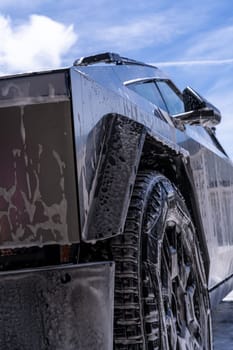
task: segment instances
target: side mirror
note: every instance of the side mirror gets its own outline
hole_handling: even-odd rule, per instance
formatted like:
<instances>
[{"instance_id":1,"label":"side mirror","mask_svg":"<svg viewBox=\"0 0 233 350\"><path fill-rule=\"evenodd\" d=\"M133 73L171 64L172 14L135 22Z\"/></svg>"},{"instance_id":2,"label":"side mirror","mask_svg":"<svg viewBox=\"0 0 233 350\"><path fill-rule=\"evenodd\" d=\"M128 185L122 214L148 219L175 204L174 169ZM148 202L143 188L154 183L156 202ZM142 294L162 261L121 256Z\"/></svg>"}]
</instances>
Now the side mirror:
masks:
<instances>
[{"instance_id":1,"label":"side mirror","mask_svg":"<svg viewBox=\"0 0 233 350\"><path fill-rule=\"evenodd\" d=\"M183 113L172 116L179 122L179 121L184 124L197 125L202 125L211 128L220 123L221 119L221 114L219 110L213 105L197 93L196 91L189 87L186 87L183 92L183 99L185 112Z\"/></svg>"}]
</instances>

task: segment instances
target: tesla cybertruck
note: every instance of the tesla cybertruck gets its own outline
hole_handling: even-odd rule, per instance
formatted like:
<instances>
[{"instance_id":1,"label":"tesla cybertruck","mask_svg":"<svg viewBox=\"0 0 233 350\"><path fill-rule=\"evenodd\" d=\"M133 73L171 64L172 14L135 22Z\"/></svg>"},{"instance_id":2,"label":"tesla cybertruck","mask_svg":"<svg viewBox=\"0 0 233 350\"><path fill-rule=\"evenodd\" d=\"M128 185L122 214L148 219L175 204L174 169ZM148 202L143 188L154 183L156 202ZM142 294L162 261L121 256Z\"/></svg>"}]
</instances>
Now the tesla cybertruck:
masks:
<instances>
[{"instance_id":1,"label":"tesla cybertruck","mask_svg":"<svg viewBox=\"0 0 233 350\"><path fill-rule=\"evenodd\" d=\"M215 128L221 119L220 111L190 87L181 92L167 76L157 68L113 53L104 53L76 60L71 68L1 77L0 82L0 256L0 349L35 350L51 349L62 350L97 350L211 349L211 311L233 287L233 164L216 137Z\"/></svg>"}]
</instances>

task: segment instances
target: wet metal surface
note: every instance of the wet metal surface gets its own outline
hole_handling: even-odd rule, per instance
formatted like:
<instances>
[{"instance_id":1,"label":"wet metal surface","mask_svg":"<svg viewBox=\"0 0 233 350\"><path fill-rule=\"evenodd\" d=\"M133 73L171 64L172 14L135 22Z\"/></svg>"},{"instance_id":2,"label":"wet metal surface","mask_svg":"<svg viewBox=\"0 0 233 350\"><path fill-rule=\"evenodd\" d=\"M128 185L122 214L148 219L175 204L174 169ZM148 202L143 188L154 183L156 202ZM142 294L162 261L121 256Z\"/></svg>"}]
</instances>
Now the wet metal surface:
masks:
<instances>
[{"instance_id":1,"label":"wet metal surface","mask_svg":"<svg viewBox=\"0 0 233 350\"><path fill-rule=\"evenodd\" d=\"M21 350L90 350L112 350L113 336L112 324L113 312L114 270L114 263L105 263L78 265L20 272L16 273L1 274L0 285L0 298L1 302L0 317L0 349L10 350L14 349Z\"/></svg>"},{"instance_id":2,"label":"wet metal surface","mask_svg":"<svg viewBox=\"0 0 233 350\"><path fill-rule=\"evenodd\" d=\"M201 223L204 228L203 242L206 239L210 261L209 287L219 286L218 299L223 298L229 291L221 282L233 274L233 215L233 165L216 141L212 130L208 131L201 126L188 126L181 131L173 126L172 117L169 123L154 114L156 106L125 86L124 82L141 78L167 79L167 76L156 68L120 65L99 67L75 67L56 73L40 74L0 79L1 123L0 136L0 232L3 246L15 247L53 243L57 242L61 244L79 242L78 211L80 211L82 238L93 240L114 235L120 233L124 224L131 193L145 138L140 138L141 131L137 131L133 136L134 154L126 142L130 142L131 133L125 134L126 138L114 143L105 143L109 136L114 137L109 130L113 125L104 122L106 115L113 115L127 119L132 123L137 123L154 141L164 146L164 157L171 157L171 151L180 155L183 162L189 166L190 174L177 174L178 181L183 182L184 176L193 178L201 216ZM106 216L105 208L110 208L122 209L113 229L111 220L107 220L99 233L91 225L93 214L101 223L102 215L96 208L104 208L102 212ZM111 196L104 197L103 189L107 188L112 187ZM100 189L104 206L97 202ZM119 184L121 178L127 178L123 189ZM116 192L125 193L115 202ZM161 160L152 152L154 163ZM129 153L124 159L122 149ZM119 165L121 173L118 179L117 169ZM227 288L233 288L229 280ZM105 162L110 168L106 171ZM71 78L71 97L69 86ZM78 194L80 203L77 208ZM182 194L189 197L189 193Z\"/></svg>"},{"instance_id":3,"label":"wet metal surface","mask_svg":"<svg viewBox=\"0 0 233 350\"><path fill-rule=\"evenodd\" d=\"M155 68L132 66L117 65L115 66L93 67L92 66L71 68L71 73L76 141L76 145L78 152L78 172L79 178L89 171L85 164L85 155L88 136L97 123L106 115L112 113L120 114L145 126L149 135L157 142L159 141L171 150L176 150L178 154L182 154L184 163L188 158L189 174L194 180L196 194L198 199L197 205L200 210L201 224L204 229L204 234L201 241L206 241L210 260L210 270L209 287L219 286L218 298L221 300L233 287L232 282L228 281L228 285L221 285L222 281L233 274L233 245L232 238L233 218L230 214L233 209L233 165L217 142L212 131L208 131L202 126L189 125L182 131L165 122L154 115L155 106L125 86L124 83L132 79L139 79L151 77L157 79L168 79L162 72ZM83 187L80 191L85 199L83 211L84 224L89 211L91 200L88 189ZM152 152L151 156L156 163L156 156ZM189 192L182 195L189 197ZM127 209L126 202L123 210ZM89 188L96 185L92 183Z\"/></svg>"},{"instance_id":4,"label":"wet metal surface","mask_svg":"<svg viewBox=\"0 0 233 350\"><path fill-rule=\"evenodd\" d=\"M70 105L64 72L59 73L35 75L35 76L4 79L0 81L0 177L0 246L10 248L57 243L66 244L79 241L77 209L76 186L74 172L74 163L72 126Z\"/></svg>"},{"instance_id":5,"label":"wet metal surface","mask_svg":"<svg viewBox=\"0 0 233 350\"><path fill-rule=\"evenodd\" d=\"M189 154L175 143L176 130L153 115L141 110L138 106L119 94L98 84L85 74L79 72L76 68L71 68L71 74L72 96L77 166L79 193L81 226L82 238L87 241L94 238L88 236L88 232L93 231L88 222L88 216L92 214L93 201L98 200L96 194L99 189L99 180L105 178L112 188L114 197L106 196L105 201L105 207L109 209L113 205L116 210L121 206L122 212L120 215L115 215L114 220L119 219L112 228L112 220L109 220L108 225L102 229L102 237L110 237L115 234L122 232L132 189L134 182L145 136L145 131L152 133L154 138L163 144L168 145L178 153ZM115 196L113 192L119 188L118 202L114 200ZM112 132L112 126L114 127L118 124L115 135ZM104 169L101 164L105 163L109 167ZM129 90L121 85L118 80L118 85L125 89ZM109 152L109 158L105 157ZM111 73L112 69L107 71Z\"/></svg>"},{"instance_id":6,"label":"wet metal surface","mask_svg":"<svg viewBox=\"0 0 233 350\"><path fill-rule=\"evenodd\" d=\"M102 127L106 130L104 139L99 145L102 150L97 163L93 158L97 153L92 141L97 137L91 133L89 134L90 140L87 144L85 163L85 173L82 172L82 178L85 183L85 187L88 191L89 203L90 203L87 220L84 227L83 238L89 240L110 237L123 231L122 223L124 223L127 212L127 204L130 197L138 166L139 158L144 140L146 131L141 125L121 116L113 115L109 115L102 119ZM95 173L92 172L96 166ZM83 188L80 192L83 193Z\"/></svg>"}]
</instances>

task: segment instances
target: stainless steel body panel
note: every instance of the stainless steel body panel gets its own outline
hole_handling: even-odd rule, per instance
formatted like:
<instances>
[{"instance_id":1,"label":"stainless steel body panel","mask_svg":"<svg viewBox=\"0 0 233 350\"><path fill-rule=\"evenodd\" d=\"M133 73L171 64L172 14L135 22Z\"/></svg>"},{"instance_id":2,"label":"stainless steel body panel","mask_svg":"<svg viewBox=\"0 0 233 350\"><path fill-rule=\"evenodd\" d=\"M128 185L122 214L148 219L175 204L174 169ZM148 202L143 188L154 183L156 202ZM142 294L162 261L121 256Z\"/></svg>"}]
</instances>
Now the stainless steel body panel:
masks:
<instances>
[{"instance_id":1,"label":"stainless steel body panel","mask_svg":"<svg viewBox=\"0 0 233 350\"><path fill-rule=\"evenodd\" d=\"M14 248L34 246L41 246L45 244L69 244L79 241L78 213L76 195L77 190L75 174L73 140L73 134L69 93L67 85L67 71L52 72L5 78L0 79L0 208L0 248Z\"/></svg>"},{"instance_id":2,"label":"stainless steel body panel","mask_svg":"<svg viewBox=\"0 0 233 350\"><path fill-rule=\"evenodd\" d=\"M218 294L222 298L233 286L230 276L233 276L233 214L233 165L222 149L202 126L188 126L182 131L173 125L172 117L161 118L154 114L157 107L125 85L126 82L144 79L167 79L169 78L156 68L133 65L107 65L72 67L59 73L58 81L50 81L57 75L53 72L0 79L0 112L1 124L6 126L8 137L4 138L5 130L1 128L0 149L0 165L1 169L0 186L0 218L2 247L13 247L40 245L53 243L68 244L80 241L80 237L84 240L94 241L101 238L107 238L122 232L132 188L139 164L148 135L158 144L178 155L189 172L179 175L181 181L187 174L195 185L194 188L197 196L202 225L210 262L209 288L214 291L219 285ZM42 107L51 106L51 111L57 111L60 117L58 138L52 142L48 137L43 147L32 118L34 111L26 112L38 105L35 121L42 120L38 117L44 113ZM48 175L53 186L53 175L40 171L43 156L45 169L55 169L57 187L50 193L59 193L59 198L46 198L45 183ZM57 216L50 215L47 223L36 215L36 204L51 213L55 207ZM14 231L9 227L10 209L17 210ZM57 120L55 113L51 112L52 118L48 134L55 135L53 122ZM14 108L16 117L12 122L16 124L14 133L8 118ZM12 192L18 194L17 200L22 204L22 209L11 197ZM32 224L38 229L34 232L24 230ZM32 127L34 130L33 139L28 143ZM9 138L15 141L9 147ZM51 155L44 154L47 147ZM103 208L98 217L99 206ZM45 159L51 159L51 163L46 163ZM80 200L77 206L77 192ZM188 198L190 193L182 193ZM80 234L78 216L80 214ZM6 158L11 161L7 166ZM223 282L228 279L227 287ZM38 83L30 85L32 80ZM33 152L29 151L31 143ZM69 82L72 94L70 97ZM22 213L27 212L26 218ZM11 217L11 226L14 221Z\"/></svg>"},{"instance_id":3,"label":"stainless steel body panel","mask_svg":"<svg viewBox=\"0 0 233 350\"><path fill-rule=\"evenodd\" d=\"M106 191L103 201L106 209L105 218L101 217L103 237L111 237L112 234L118 234L122 232L127 212L130 196L136 175L138 165L140 160L141 152L146 133L150 134L159 142L169 146L173 151L186 157L188 153L176 143L176 130L153 115L145 112L129 100L100 85L85 75L79 72L76 68L71 68L71 76L72 96L75 134L77 165L80 205L80 219L82 238L89 241L91 237L87 238L94 220L89 223L88 217L92 211L96 201L100 193L99 187L98 174L100 167L101 158L105 156L106 150L106 135L111 127L111 123L118 124L119 132L110 142L117 151L112 162L110 161L107 165L111 168L107 170L111 175L116 167L116 178L110 175L109 182L112 182L112 196ZM104 222L105 219L109 221L109 233L104 231L105 227ZM124 155L124 160L120 160L121 164L115 165L119 158ZM124 131L129 129L128 134ZM118 209L120 209L120 214L118 215Z\"/></svg>"},{"instance_id":4,"label":"stainless steel body panel","mask_svg":"<svg viewBox=\"0 0 233 350\"><path fill-rule=\"evenodd\" d=\"M217 285L222 283L223 280L231 276L233 272L233 188L233 169L232 162L228 159L220 156L212 152L200 144L199 151L190 155L191 164L194 176L195 185L198 195L203 225L206 234L207 244L210 256L210 274L209 287L212 288ZM229 286L223 294L227 294L233 288Z\"/></svg>"},{"instance_id":5,"label":"stainless steel body panel","mask_svg":"<svg viewBox=\"0 0 233 350\"><path fill-rule=\"evenodd\" d=\"M9 273L0 273L0 294L1 306L0 329L0 348L8 350L16 349L21 350L82 350L86 349L99 350L110 350L113 346L113 306L114 284L114 264L110 262L100 263L57 267L27 271L27 270Z\"/></svg>"},{"instance_id":6,"label":"stainless steel body panel","mask_svg":"<svg viewBox=\"0 0 233 350\"><path fill-rule=\"evenodd\" d=\"M188 161L194 182L203 226L210 259L209 289L213 288L233 274L233 218L231 214L233 210L233 166L231 161L216 144L203 127L189 126L185 130L181 131L156 117L152 112L155 106L124 86L124 82L133 79L152 77L159 79L168 79L160 70L147 67L132 66L128 67L117 65L108 67L79 67L71 68L71 74L76 142L78 163L78 172L79 180L89 171L95 172L98 166L96 163L91 170L85 167L85 155L88 136L105 114L116 113L132 119L147 128L147 133L182 155L184 162ZM84 202L83 219L81 224L85 226L85 212L87 215L92 200L91 196L94 183L88 188L83 187L79 190L83 192ZM233 286L230 282L227 289L222 285L220 294L222 298Z\"/></svg>"}]
</instances>

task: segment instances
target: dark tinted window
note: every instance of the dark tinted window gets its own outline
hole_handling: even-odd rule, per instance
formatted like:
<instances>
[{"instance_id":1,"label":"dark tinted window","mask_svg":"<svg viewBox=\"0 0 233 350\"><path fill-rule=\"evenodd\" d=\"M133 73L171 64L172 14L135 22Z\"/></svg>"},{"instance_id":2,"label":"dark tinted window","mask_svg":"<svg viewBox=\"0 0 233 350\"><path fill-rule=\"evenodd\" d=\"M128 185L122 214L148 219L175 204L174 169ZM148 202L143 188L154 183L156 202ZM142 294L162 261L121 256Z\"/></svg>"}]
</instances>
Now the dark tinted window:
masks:
<instances>
[{"instance_id":1,"label":"dark tinted window","mask_svg":"<svg viewBox=\"0 0 233 350\"><path fill-rule=\"evenodd\" d=\"M166 111L171 115L179 114L184 112L184 106L183 102L181 98L172 88L166 81L145 81L147 82L142 82L126 85L131 89L151 102L160 108Z\"/></svg>"},{"instance_id":2,"label":"dark tinted window","mask_svg":"<svg viewBox=\"0 0 233 350\"><path fill-rule=\"evenodd\" d=\"M166 105L170 114L172 115L182 113L184 112L184 105L182 100L178 94L164 81L157 81L156 83L166 103Z\"/></svg>"},{"instance_id":3,"label":"dark tinted window","mask_svg":"<svg viewBox=\"0 0 233 350\"><path fill-rule=\"evenodd\" d=\"M150 82L148 82L132 84L128 85L128 87L154 104L160 108L166 111L168 111L164 101L154 81Z\"/></svg>"}]
</instances>

